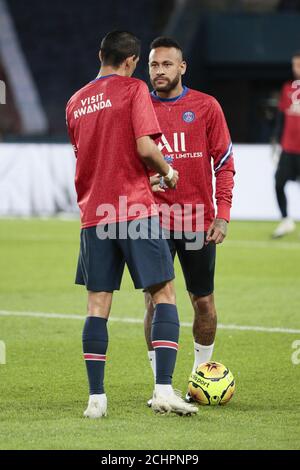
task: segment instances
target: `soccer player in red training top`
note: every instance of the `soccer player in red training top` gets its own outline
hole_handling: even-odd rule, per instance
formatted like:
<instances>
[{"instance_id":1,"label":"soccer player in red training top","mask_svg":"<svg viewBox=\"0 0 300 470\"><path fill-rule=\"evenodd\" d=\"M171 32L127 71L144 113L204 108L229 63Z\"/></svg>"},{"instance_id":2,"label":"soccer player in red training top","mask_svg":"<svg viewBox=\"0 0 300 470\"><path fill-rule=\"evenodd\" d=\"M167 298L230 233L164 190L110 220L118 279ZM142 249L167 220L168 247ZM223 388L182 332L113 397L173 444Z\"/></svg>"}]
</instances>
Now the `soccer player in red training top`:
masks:
<instances>
[{"instance_id":1,"label":"soccer player in red training top","mask_svg":"<svg viewBox=\"0 0 300 470\"><path fill-rule=\"evenodd\" d=\"M161 221L163 227L169 229L169 245L173 258L178 254L185 280L186 286L194 311L193 333L194 337L194 358L193 371L199 364L210 360L213 352L217 321L217 317L214 300L214 280L216 245L223 242L226 235L232 199L234 168L231 139L221 107L212 96L190 89L182 85L182 77L187 69L181 48L176 41L162 36L152 42L149 60L149 70L151 82L153 86L152 100L163 134L156 141L166 160L180 172L180 180L175 191L171 192L167 187L160 188L157 184L153 184L155 198L160 208ZM150 339L150 331L155 302L149 293L146 293L145 337L147 342L149 359L155 376L158 370L152 345ZM213 187L212 162L216 181L216 193L217 215L215 216L213 200ZM186 225L193 236L197 232L198 243L193 247L188 243L191 234L184 229ZM171 213L169 218L164 216L168 206L177 204L177 209ZM192 207L188 214L181 211L185 204ZM153 176L152 183L158 183ZM196 221L199 214L201 220Z\"/></svg>"},{"instance_id":2,"label":"soccer player in red training top","mask_svg":"<svg viewBox=\"0 0 300 470\"><path fill-rule=\"evenodd\" d=\"M300 51L293 55L292 62L292 67L295 81L289 81L284 84L282 88L279 104L278 114L274 140L280 142L282 150L275 176L275 185L277 200L282 217L282 221L274 231L273 236L275 238L281 237L295 230L295 224L293 220L288 217L287 206L287 200L284 189L287 181L292 180L294 181L300 177Z\"/></svg>"},{"instance_id":3,"label":"soccer player in red training top","mask_svg":"<svg viewBox=\"0 0 300 470\"><path fill-rule=\"evenodd\" d=\"M140 41L129 32L115 31L106 35L101 44L100 54L101 66L98 77L74 94L68 102L66 111L68 131L77 157L75 182L81 216L81 240L76 283L85 285L88 292L87 318L83 329L82 342L89 384L90 397L84 416L91 418L99 418L107 414L107 400L104 388L104 370L108 343L107 322L111 307L113 291L119 289L124 268L126 262L136 288L142 288L151 293L156 305L152 329L152 339L156 347L156 360L159 370L153 395L153 410L157 412L174 412L180 414L194 414L198 408L188 404L173 392L172 379L178 345L179 323L172 280L174 276L172 261L167 243L162 236L152 191L149 183L146 165L161 175L169 188L176 187L178 173L168 165L152 139L161 134L146 83L131 77L139 58L140 50Z\"/></svg>"}]
</instances>

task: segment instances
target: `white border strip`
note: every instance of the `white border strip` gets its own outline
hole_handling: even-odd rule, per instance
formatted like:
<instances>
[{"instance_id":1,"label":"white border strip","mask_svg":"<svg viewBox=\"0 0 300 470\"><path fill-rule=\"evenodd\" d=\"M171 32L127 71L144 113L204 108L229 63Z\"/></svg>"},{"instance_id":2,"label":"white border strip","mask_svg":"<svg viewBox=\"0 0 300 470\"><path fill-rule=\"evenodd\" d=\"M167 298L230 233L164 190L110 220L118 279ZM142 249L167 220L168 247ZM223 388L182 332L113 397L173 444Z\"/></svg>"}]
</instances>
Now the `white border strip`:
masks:
<instances>
[{"instance_id":1,"label":"white border strip","mask_svg":"<svg viewBox=\"0 0 300 470\"><path fill-rule=\"evenodd\" d=\"M75 320L79 320L83 321L86 317L82 315L68 314L53 313L37 312L22 312L14 311L0 310L0 316L13 317L26 317L39 318L60 319ZM244 325L226 324L218 324L219 329L231 330L246 331L251 331L273 333L296 334L300 334L300 329L283 328L275 327L251 326ZM124 318L120 318L111 316L109 320L111 322L125 323L142 324L144 319ZM181 326L186 327L191 327L193 323L187 322L181 322Z\"/></svg>"}]
</instances>

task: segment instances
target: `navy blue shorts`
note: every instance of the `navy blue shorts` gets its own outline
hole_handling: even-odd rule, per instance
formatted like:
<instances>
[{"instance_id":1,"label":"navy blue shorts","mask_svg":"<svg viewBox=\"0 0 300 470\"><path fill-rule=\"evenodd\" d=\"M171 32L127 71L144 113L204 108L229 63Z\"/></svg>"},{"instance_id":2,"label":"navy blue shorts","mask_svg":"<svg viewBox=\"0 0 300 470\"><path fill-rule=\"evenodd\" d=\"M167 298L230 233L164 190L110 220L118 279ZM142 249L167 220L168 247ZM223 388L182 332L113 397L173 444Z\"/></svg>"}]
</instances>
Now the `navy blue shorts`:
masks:
<instances>
[{"instance_id":1,"label":"navy blue shorts","mask_svg":"<svg viewBox=\"0 0 300 470\"><path fill-rule=\"evenodd\" d=\"M173 258L174 259L177 253L184 276L187 291L197 296L208 296L214 292L214 279L216 255L216 245L212 242L207 245L203 244L202 248L194 250L187 250L187 243L191 242L184 237L184 233L182 239L176 239L172 230L168 236L169 247ZM205 240L207 234L202 232L200 235Z\"/></svg>"},{"instance_id":2,"label":"navy blue shorts","mask_svg":"<svg viewBox=\"0 0 300 470\"><path fill-rule=\"evenodd\" d=\"M167 241L163 237L158 216L128 222L124 222L102 226L85 228L81 230L80 250L75 284L86 285L87 290L97 292L119 290L126 262L135 287L144 289L174 279L173 261ZM103 235L107 228L113 235L106 238L99 238L100 229ZM131 237L123 236L130 231Z\"/></svg>"}]
</instances>

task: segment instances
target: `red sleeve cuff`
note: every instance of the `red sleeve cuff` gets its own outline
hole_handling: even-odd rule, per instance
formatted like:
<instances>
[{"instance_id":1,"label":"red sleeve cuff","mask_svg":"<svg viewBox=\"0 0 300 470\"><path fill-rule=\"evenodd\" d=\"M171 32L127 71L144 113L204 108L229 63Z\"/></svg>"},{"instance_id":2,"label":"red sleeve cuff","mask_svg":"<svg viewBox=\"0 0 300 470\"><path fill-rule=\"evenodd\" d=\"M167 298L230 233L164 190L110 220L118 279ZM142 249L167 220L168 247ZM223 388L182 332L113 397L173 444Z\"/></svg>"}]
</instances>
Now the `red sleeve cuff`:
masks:
<instances>
[{"instance_id":1,"label":"red sleeve cuff","mask_svg":"<svg viewBox=\"0 0 300 470\"><path fill-rule=\"evenodd\" d=\"M227 205L219 205L217 209L217 218L223 219L227 221L228 223L230 220L230 211L231 207Z\"/></svg>"}]
</instances>

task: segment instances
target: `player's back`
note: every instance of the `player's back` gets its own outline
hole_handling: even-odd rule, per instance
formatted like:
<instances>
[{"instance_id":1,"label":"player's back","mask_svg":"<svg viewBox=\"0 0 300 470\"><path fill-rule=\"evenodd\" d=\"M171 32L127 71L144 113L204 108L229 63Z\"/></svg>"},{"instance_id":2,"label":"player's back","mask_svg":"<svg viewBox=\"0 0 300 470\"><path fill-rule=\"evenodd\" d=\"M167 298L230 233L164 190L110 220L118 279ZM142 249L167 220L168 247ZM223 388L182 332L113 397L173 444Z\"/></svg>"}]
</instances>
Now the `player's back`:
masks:
<instances>
[{"instance_id":1,"label":"player's back","mask_svg":"<svg viewBox=\"0 0 300 470\"><path fill-rule=\"evenodd\" d=\"M72 96L67 105L67 122L71 140L74 146L77 159L75 183L78 197L78 203L81 211L82 227L97 225L99 218L96 214L98 206L102 204L110 204L116 209L116 215L109 222L119 221L123 219L119 212L119 196L126 196L128 204L141 202L148 207L154 202L151 190L148 182L146 170L136 150L136 139L142 135L151 134L151 130L155 133L159 133L159 126L146 132L147 125L144 121L144 132L141 126L145 118L137 103L139 94L148 96L148 90L145 83L137 79L115 75L108 75L95 80L84 87ZM149 125L153 127L153 121Z\"/></svg>"}]
</instances>

